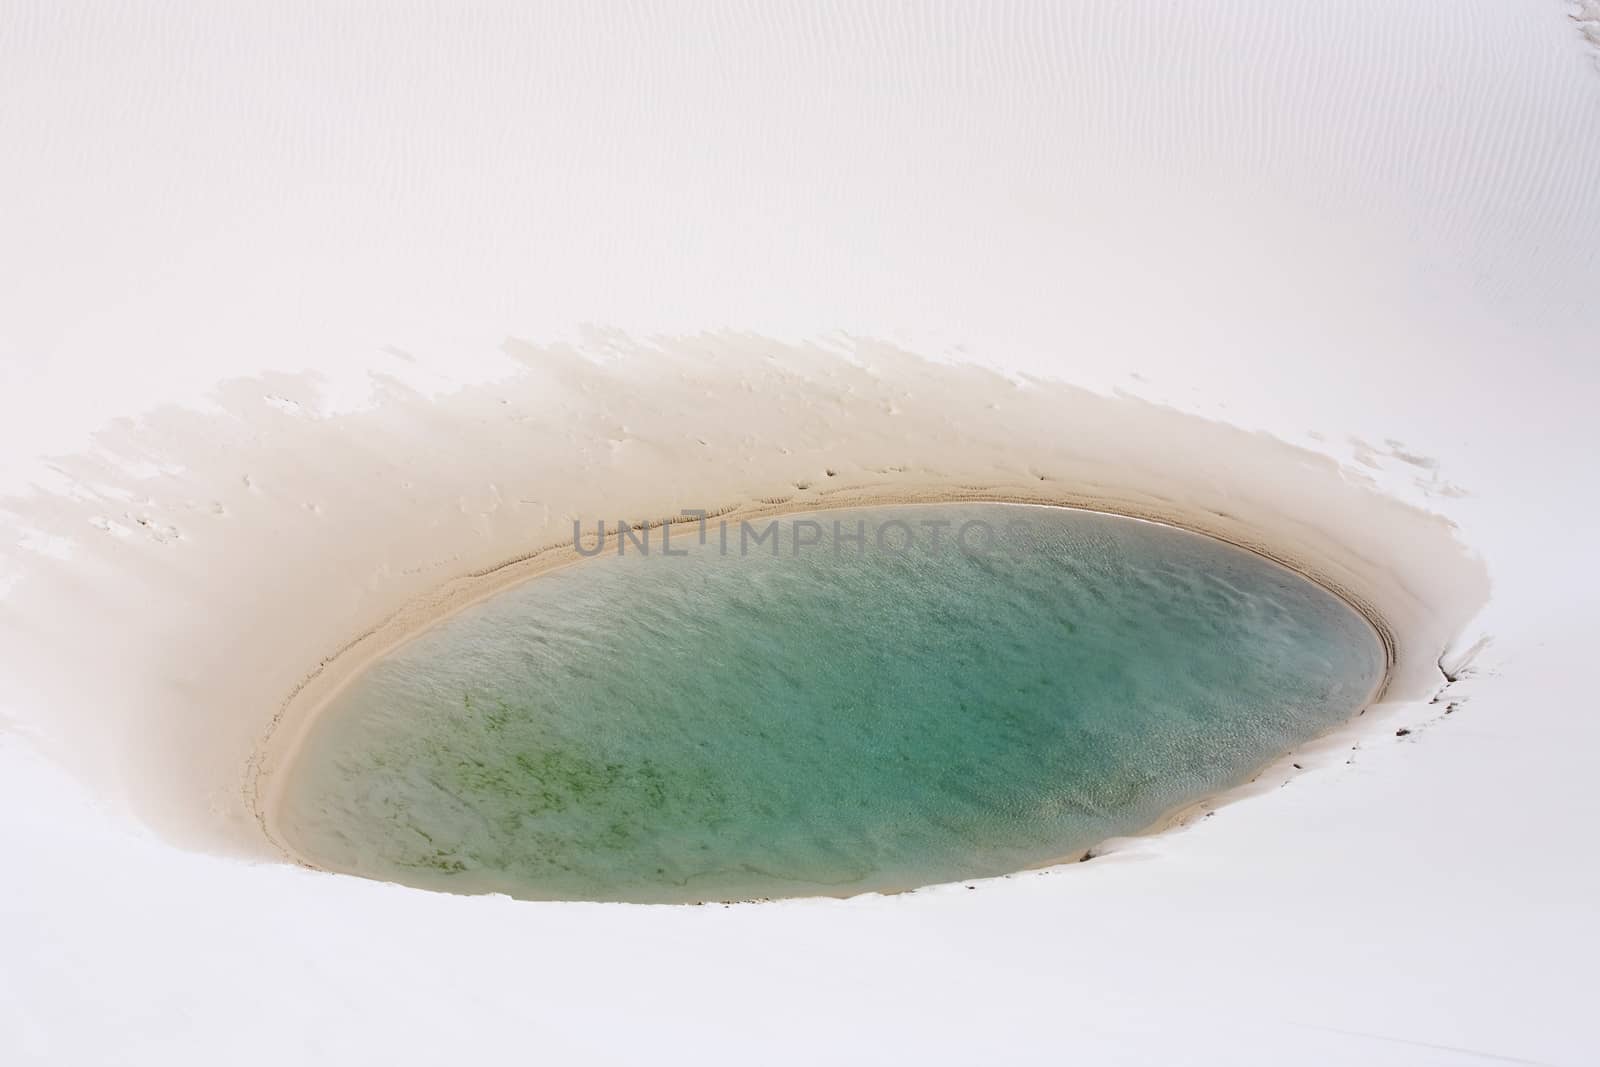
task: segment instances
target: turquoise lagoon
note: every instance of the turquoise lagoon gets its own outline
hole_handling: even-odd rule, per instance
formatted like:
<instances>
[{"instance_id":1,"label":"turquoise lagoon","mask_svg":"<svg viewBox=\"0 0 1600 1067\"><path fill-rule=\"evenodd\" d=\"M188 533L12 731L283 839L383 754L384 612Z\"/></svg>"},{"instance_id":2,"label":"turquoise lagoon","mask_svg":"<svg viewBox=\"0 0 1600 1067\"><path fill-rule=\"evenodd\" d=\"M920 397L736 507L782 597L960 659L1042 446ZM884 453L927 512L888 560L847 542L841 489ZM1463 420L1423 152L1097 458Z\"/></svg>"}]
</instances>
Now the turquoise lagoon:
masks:
<instances>
[{"instance_id":1,"label":"turquoise lagoon","mask_svg":"<svg viewBox=\"0 0 1600 1067\"><path fill-rule=\"evenodd\" d=\"M1261 764L1352 716L1371 695L1386 669L1382 648L1368 623L1329 591L1254 554L1200 535L1126 518L1057 508L965 503L826 512L781 519L759 543L737 526L675 526L668 557L655 529L646 556L634 543L521 584L450 618L372 665L319 714L291 765L275 815L281 835L308 861L340 871L430 888L540 899L679 902L887 891L1008 872L1075 855L1110 836L1138 831L1174 808L1240 781Z\"/></svg>"}]
</instances>

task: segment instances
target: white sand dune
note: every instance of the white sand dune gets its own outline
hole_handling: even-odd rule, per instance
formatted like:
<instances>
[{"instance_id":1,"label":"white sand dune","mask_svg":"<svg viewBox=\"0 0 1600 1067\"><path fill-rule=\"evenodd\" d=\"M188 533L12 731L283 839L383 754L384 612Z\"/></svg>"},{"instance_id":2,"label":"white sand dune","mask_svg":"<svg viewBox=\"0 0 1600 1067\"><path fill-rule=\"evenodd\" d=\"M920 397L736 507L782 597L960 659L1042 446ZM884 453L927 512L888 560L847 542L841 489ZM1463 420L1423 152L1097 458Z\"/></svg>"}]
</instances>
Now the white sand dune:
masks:
<instances>
[{"instance_id":1,"label":"white sand dune","mask_svg":"<svg viewBox=\"0 0 1600 1067\"><path fill-rule=\"evenodd\" d=\"M7 1062L260 1062L537 1056L559 1061L997 1061L1065 1054L1093 1062L1588 1063L1600 1057L1588 1012L1600 934L1586 659L1597 635L1591 459L1600 449L1600 76L1592 2L1226 2L1201 5L667 5L645 8L274 5L271 10L0 4L1 418L0 679L0 1056ZM543 904L431 894L287 865L255 810L305 715L353 668L431 619L557 558L574 518L668 516L684 508L792 509L933 496L1054 501L1160 517L1248 544L1318 576L1380 619L1394 647L1394 681L1382 704L1175 831L1114 842L1094 862L896 896L682 909Z\"/></svg>"}]
</instances>

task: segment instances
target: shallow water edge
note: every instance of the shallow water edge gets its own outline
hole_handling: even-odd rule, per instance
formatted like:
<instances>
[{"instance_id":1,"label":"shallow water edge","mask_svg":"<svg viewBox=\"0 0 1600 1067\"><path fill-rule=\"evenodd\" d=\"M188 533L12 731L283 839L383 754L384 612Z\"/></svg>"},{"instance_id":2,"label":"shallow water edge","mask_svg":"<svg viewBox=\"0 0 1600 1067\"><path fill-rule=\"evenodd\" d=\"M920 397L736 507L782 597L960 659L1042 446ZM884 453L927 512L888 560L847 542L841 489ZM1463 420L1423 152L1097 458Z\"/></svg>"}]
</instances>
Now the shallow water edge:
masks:
<instances>
[{"instance_id":1,"label":"shallow water edge","mask_svg":"<svg viewBox=\"0 0 1600 1067\"><path fill-rule=\"evenodd\" d=\"M591 559L602 566L606 555L594 552L591 523L585 526L585 551L581 554L572 543L551 545L457 579L392 616L385 623L353 639L326 660L286 699L258 747L245 783L247 801L264 834L285 858L302 866L344 873L309 860L292 846L277 819L287 768L293 763L318 717L355 678L393 651L469 607L523 583ZM1016 493L999 494L962 487L927 488L911 494L864 487L839 487L823 502L755 501L714 511L711 518L736 524L742 520L803 517L856 508L925 507L952 504L988 504L1069 509L1147 522L1207 537L1245 551L1333 595L1367 624L1383 653L1383 669L1372 692L1337 725L1290 751L1310 749L1346 728L1383 697L1393 677L1397 642L1388 624L1374 606L1305 566L1299 566L1247 539L1223 536L1201 523L1186 523L1151 508L1116 508L1106 502ZM1255 766L1229 784L1168 809L1134 834L1118 834L1112 840L1164 832L1251 792L1250 786L1267 770L1287 761L1286 751ZM1083 850L1020 868L1030 870L1083 860L1104 852L1104 841ZM935 888L938 883L866 890L867 895ZM654 526L698 523L696 516L636 524ZM860 895L861 890L838 894L816 893L785 895L780 899ZM618 534L608 521L605 548L614 552ZM442 888L447 892L482 892Z\"/></svg>"}]
</instances>

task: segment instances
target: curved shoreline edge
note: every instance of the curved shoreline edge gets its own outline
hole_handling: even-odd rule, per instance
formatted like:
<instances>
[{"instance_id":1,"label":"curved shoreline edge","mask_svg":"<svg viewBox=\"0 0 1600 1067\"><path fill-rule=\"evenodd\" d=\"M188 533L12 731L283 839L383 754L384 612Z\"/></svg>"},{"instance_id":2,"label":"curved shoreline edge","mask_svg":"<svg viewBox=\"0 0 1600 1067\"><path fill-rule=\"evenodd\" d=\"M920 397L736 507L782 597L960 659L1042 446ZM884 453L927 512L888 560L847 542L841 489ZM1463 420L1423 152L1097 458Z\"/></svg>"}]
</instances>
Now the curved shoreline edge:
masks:
<instances>
[{"instance_id":1,"label":"curved shoreline edge","mask_svg":"<svg viewBox=\"0 0 1600 1067\"><path fill-rule=\"evenodd\" d=\"M516 365L506 376L437 395L386 389L361 410L316 415L316 380L244 379L218 387L219 413L164 409L107 431L102 453L138 458L139 468L123 471L90 454L55 461L67 488L6 503L45 529L70 532L70 563L37 562L7 599L17 641L13 681L49 701L62 764L166 840L187 850L269 861L283 856L271 833L271 784L307 715L363 663L466 604L579 557L572 547L573 520L628 515L652 525L690 521L685 508L732 520L843 508L967 501L1070 507L1162 523L1250 550L1335 592L1377 628L1392 668L1384 700L1430 694L1439 681L1437 661L1488 599L1487 572L1443 515L1384 493L1362 468L1270 436L1139 399L961 364L937 363L879 342L793 344L747 334L624 342L608 335L604 347L508 344ZM114 512L107 499L136 501Z\"/></svg>"},{"instance_id":2,"label":"curved shoreline edge","mask_svg":"<svg viewBox=\"0 0 1600 1067\"><path fill-rule=\"evenodd\" d=\"M351 638L319 663L280 703L278 711L258 739L241 784L246 803L266 839L289 862L314 870L364 877L310 860L294 847L275 817L284 780L316 721L345 687L390 652L484 600L568 566L601 560L598 553L582 556L570 540L511 557L496 565L463 574L397 610L378 625ZM980 503L1083 511L1161 525L1222 542L1278 566L1334 596L1365 622L1383 653L1384 667L1373 689L1335 725L1249 769L1240 779L1170 808L1139 829L1098 841L1086 849L1018 869L1037 870L1080 862L1103 854L1109 842L1164 833L1187 825L1194 819L1251 795L1260 778L1303 749L1320 747L1342 737L1375 704L1381 703L1393 679L1398 648L1394 631L1377 607L1304 564L1257 543L1216 533L1200 524L1149 509L1114 510L1103 502L1033 497L948 487L915 494L873 493L861 487L840 486L824 501L798 504L752 501L708 512L706 519L722 521L789 517L870 506L888 508ZM746 903L899 894L961 881L930 883L895 890L807 894L747 901L704 901L662 905L621 902L634 907L684 907L704 903ZM636 528L695 524L698 516L666 518L635 524ZM602 550L617 541L621 534L614 530L597 546ZM464 888L460 895L484 895Z\"/></svg>"}]
</instances>

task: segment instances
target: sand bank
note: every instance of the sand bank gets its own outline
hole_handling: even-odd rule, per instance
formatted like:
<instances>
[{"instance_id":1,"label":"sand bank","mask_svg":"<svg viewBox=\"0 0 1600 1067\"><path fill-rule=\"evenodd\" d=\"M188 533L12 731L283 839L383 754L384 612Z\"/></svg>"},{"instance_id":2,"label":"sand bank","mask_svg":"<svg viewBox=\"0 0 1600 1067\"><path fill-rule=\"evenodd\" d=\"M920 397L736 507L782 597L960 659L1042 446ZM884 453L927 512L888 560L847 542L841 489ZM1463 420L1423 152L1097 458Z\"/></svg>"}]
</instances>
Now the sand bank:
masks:
<instances>
[{"instance_id":1,"label":"sand bank","mask_svg":"<svg viewBox=\"0 0 1600 1067\"><path fill-rule=\"evenodd\" d=\"M158 412L101 440L159 474L115 484L116 470L90 456L56 462L69 487L11 505L71 542L71 561L33 571L6 604L13 622L73 609L75 595L100 605L69 651L120 667L103 675L61 670L61 648L37 647L37 685L61 707L86 709L82 721L62 720L62 748L80 765L88 752L110 761L136 809L161 832L188 846L271 855L259 821L274 775L313 711L371 658L462 606L571 559L573 521L673 519L689 508L736 518L872 503L989 500L1085 507L1159 521L1224 539L1281 562L1337 592L1375 623L1391 656L1391 694L1398 700L1428 695L1443 682L1437 662L1488 592L1484 571L1440 517L1394 500L1326 458L1266 437L1134 399L930 361L879 343L800 347L744 334L639 343L611 335L588 346L511 345L520 373L436 399L383 383L370 409L318 418L314 382L233 381L222 392L226 415ZM93 687L112 678L124 693L140 675L154 705L139 711ZM238 622L220 625L213 597L227 589ZM129 716L109 734L105 709L116 705ZM188 591L188 599L147 595L155 585ZM90 590L80 586L86 565L101 576Z\"/></svg>"}]
</instances>

